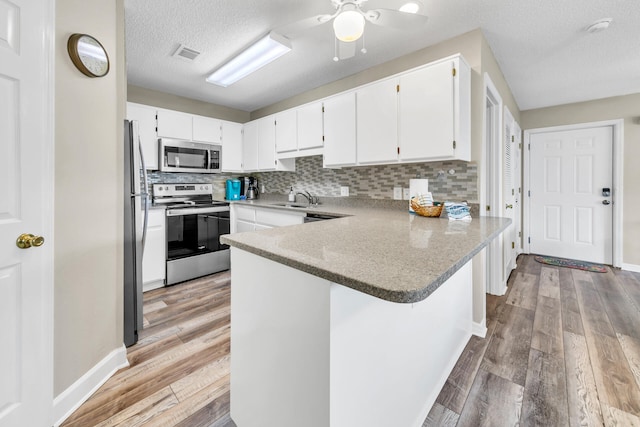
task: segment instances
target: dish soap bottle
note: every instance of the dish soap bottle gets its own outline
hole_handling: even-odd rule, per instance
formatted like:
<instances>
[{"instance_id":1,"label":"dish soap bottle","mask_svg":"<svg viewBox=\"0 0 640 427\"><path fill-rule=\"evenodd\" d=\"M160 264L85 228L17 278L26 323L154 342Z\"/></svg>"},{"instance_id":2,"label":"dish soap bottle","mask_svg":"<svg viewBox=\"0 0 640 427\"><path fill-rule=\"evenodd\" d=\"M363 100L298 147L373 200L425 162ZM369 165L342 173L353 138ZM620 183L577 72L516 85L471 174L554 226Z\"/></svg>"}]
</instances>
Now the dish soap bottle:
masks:
<instances>
[{"instance_id":1,"label":"dish soap bottle","mask_svg":"<svg viewBox=\"0 0 640 427\"><path fill-rule=\"evenodd\" d=\"M291 186L290 191L288 197L288 201L291 202L295 202L295 195L293 191L293 189Z\"/></svg>"}]
</instances>

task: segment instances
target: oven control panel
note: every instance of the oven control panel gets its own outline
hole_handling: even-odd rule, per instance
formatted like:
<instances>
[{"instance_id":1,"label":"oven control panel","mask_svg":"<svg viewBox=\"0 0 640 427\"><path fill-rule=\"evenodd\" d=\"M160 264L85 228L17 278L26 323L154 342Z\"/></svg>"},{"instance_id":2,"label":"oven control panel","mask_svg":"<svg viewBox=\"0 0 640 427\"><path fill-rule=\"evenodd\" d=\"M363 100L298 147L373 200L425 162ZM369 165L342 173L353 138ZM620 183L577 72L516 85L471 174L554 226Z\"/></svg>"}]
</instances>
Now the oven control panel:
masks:
<instances>
[{"instance_id":1,"label":"oven control panel","mask_svg":"<svg viewBox=\"0 0 640 427\"><path fill-rule=\"evenodd\" d=\"M153 193L155 197L187 196L207 195L212 193L212 184L153 184Z\"/></svg>"}]
</instances>

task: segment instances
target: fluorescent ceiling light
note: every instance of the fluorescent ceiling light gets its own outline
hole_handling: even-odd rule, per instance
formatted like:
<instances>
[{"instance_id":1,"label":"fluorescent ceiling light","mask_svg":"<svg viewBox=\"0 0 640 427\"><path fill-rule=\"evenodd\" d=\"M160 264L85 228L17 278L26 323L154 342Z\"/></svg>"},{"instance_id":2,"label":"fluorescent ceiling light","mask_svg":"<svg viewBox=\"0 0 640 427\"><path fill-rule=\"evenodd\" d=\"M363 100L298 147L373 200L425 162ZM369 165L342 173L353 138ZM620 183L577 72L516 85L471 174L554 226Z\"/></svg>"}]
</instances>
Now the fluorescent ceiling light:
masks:
<instances>
[{"instance_id":1,"label":"fluorescent ceiling light","mask_svg":"<svg viewBox=\"0 0 640 427\"><path fill-rule=\"evenodd\" d=\"M257 70L290 51L291 47L290 41L285 37L273 32L258 41L229 61L206 78L207 82L221 86L226 87L234 83Z\"/></svg>"}]
</instances>

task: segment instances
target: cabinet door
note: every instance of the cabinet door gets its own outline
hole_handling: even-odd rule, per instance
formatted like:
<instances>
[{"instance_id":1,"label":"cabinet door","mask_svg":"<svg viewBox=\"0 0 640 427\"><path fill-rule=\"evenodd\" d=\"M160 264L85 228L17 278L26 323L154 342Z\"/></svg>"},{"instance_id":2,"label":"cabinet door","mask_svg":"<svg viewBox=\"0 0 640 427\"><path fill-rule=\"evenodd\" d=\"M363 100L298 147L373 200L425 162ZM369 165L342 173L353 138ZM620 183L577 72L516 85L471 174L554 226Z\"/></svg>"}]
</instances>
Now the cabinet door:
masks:
<instances>
[{"instance_id":1,"label":"cabinet door","mask_svg":"<svg viewBox=\"0 0 640 427\"><path fill-rule=\"evenodd\" d=\"M297 135L297 127L296 110L292 109L283 112L277 113L275 117L276 124L275 127L276 149L278 153L294 151L298 148Z\"/></svg>"},{"instance_id":2,"label":"cabinet door","mask_svg":"<svg viewBox=\"0 0 640 427\"><path fill-rule=\"evenodd\" d=\"M315 148L319 148L323 146L323 126L322 105L321 101L316 103L309 104L302 107L297 110L297 134L298 150L310 149Z\"/></svg>"},{"instance_id":3,"label":"cabinet door","mask_svg":"<svg viewBox=\"0 0 640 427\"><path fill-rule=\"evenodd\" d=\"M304 222L305 213L300 212L288 212L272 209L264 209L256 208L256 226L279 227L300 224Z\"/></svg>"},{"instance_id":4,"label":"cabinet door","mask_svg":"<svg viewBox=\"0 0 640 427\"><path fill-rule=\"evenodd\" d=\"M157 128L159 137L163 137L188 140L192 140L192 115L185 113L175 111L159 109L157 113L158 119Z\"/></svg>"},{"instance_id":5,"label":"cabinet door","mask_svg":"<svg viewBox=\"0 0 640 427\"><path fill-rule=\"evenodd\" d=\"M275 154L275 129L274 116L269 116L258 120L258 170L275 170L277 164Z\"/></svg>"},{"instance_id":6,"label":"cabinet door","mask_svg":"<svg viewBox=\"0 0 640 427\"><path fill-rule=\"evenodd\" d=\"M158 170L158 145L156 127L156 108L133 103L127 103L127 120L138 120L139 128L139 135L142 145L145 164L148 170Z\"/></svg>"},{"instance_id":7,"label":"cabinet door","mask_svg":"<svg viewBox=\"0 0 640 427\"><path fill-rule=\"evenodd\" d=\"M452 158L454 154L453 142L454 138L454 77L452 71L454 67L453 61L446 61L400 76L399 108L399 121L400 159L404 161L415 160Z\"/></svg>"},{"instance_id":8,"label":"cabinet door","mask_svg":"<svg viewBox=\"0 0 640 427\"><path fill-rule=\"evenodd\" d=\"M357 130L357 161L361 164L373 163L396 162L398 158L397 149L397 79L387 79L357 90L357 118L356 122Z\"/></svg>"},{"instance_id":9,"label":"cabinet door","mask_svg":"<svg viewBox=\"0 0 640 427\"><path fill-rule=\"evenodd\" d=\"M253 121L244 124L243 131L243 167L244 171L256 171L258 168L258 121Z\"/></svg>"},{"instance_id":10,"label":"cabinet door","mask_svg":"<svg viewBox=\"0 0 640 427\"><path fill-rule=\"evenodd\" d=\"M352 165L356 164L356 97L355 92L349 92L328 99L324 101L324 163L325 167Z\"/></svg>"},{"instance_id":11,"label":"cabinet door","mask_svg":"<svg viewBox=\"0 0 640 427\"><path fill-rule=\"evenodd\" d=\"M255 223L238 220L237 222L236 220L236 231L234 231L238 233L242 232L255 231Z\"/></svg>"},{"instance_id":12,"label":"cabinet door","mask_svg":"<svg viewBox=\"0 0 640 427\"><path fill-rule=\"evenodd\" d=\"M243 125L239 123L229 122L224 121L222 124L222 172L243 172L243 146L242 133Z\"/></svg>"},{"instance_id":13,"label":"cabinet door","mask_svg":"<svg viewBox=\"0 0 640 427\"><path fill-rule=\"evenodd\" d=\"M221 143L221 120L213 118L195 115L192 117L193 135L193 140L196 141L212 143Z\"/></svg>"},{"instance_id":14,"label":"cabinet door","mask_svg":"<svg viewBox=\"0 0 640 427\"><path fill-rule=\"evenodd\" d=\"M151 209L149 212L149 221L147 231L147 238L144 250L142 264L142 272L143 290L147 291L164 285L165 275L166 253L165 211L162 209Z\"/></svg>"}]
</instances>

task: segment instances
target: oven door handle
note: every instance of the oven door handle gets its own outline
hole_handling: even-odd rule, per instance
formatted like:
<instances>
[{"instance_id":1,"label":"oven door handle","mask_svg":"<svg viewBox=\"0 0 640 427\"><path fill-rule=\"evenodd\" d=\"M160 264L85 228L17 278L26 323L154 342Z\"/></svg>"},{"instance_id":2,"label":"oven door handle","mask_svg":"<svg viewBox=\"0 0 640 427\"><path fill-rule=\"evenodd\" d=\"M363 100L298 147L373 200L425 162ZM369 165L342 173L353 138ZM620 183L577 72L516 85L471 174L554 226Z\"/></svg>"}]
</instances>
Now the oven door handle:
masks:
<instances>
[{"instance_id":1,"label":"oven door handle","mask_svg":"<svg viewBox=\"0 0 640 427\"><path fill-rule=\"evenodd\" d=\"M230 208L227 206L221 206L217 207L209 207L205 208L201 207L193 208L167 209L166 213L167 217L177 216L194 215L210 213L229 212Z\"/></svg>"}]
</instances>

